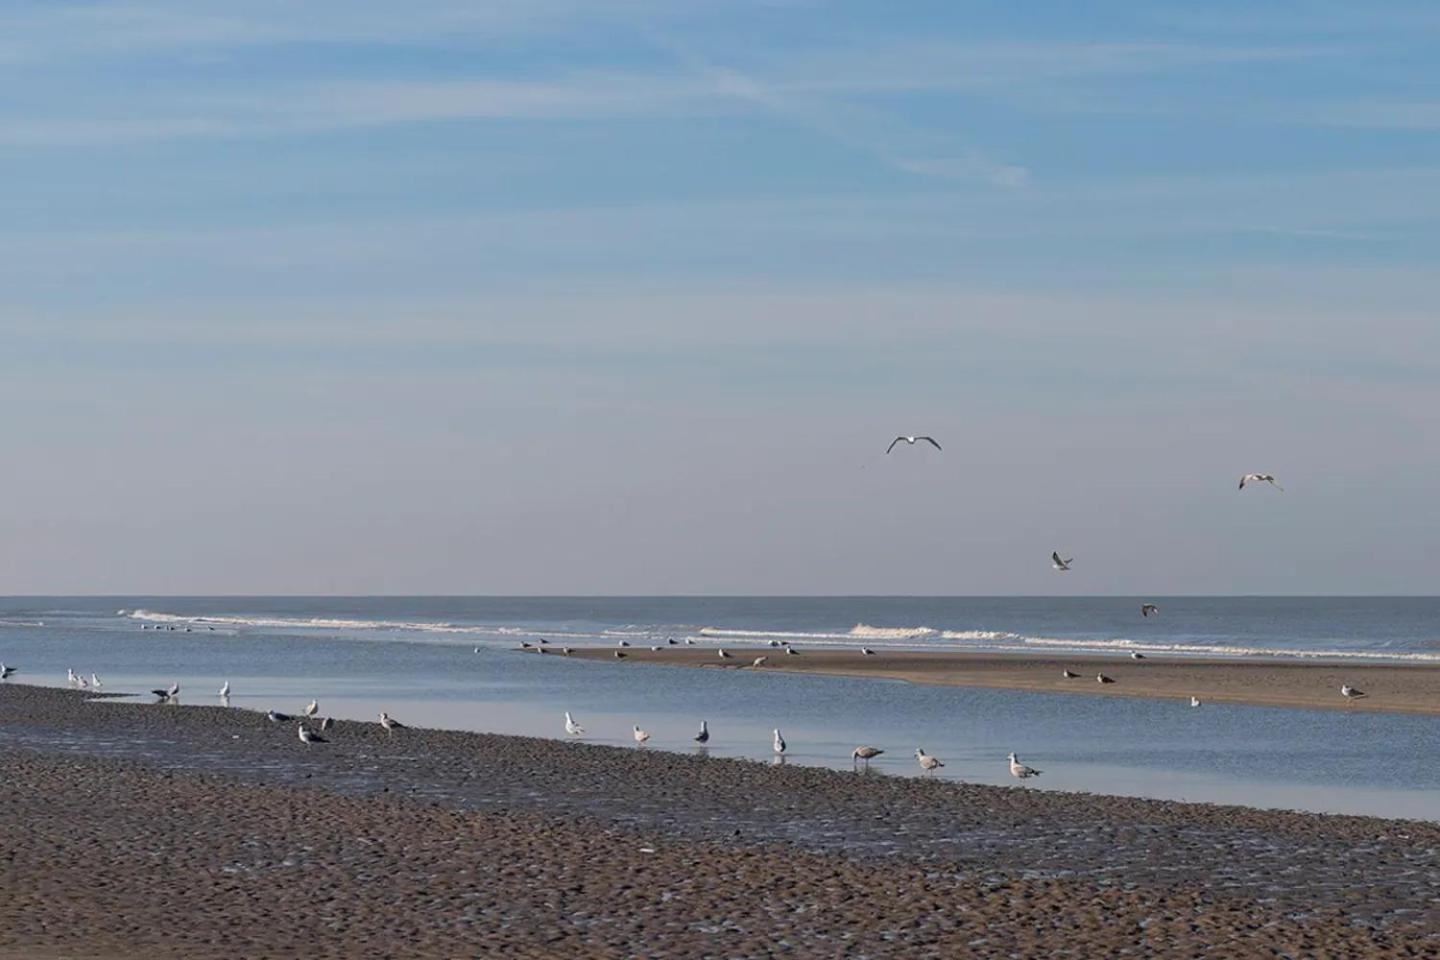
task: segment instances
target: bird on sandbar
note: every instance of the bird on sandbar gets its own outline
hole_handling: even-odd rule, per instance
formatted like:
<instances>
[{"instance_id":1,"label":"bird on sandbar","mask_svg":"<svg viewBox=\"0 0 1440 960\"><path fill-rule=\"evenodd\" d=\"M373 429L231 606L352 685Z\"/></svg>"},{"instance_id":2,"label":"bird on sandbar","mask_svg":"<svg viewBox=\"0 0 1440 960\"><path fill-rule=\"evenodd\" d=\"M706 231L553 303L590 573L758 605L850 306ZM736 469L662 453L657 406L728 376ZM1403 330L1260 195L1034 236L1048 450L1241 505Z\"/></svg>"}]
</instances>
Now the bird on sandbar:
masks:
<instances>
[{"instance_id":1,"label":"bird on sandbar","mask_svg":"<svg viewBox=\"0 0 1440 960\"><path fill-rule=\"evenodd\" d=\"M906 436L902 435L895 438L890 444L886 451L887 456L891 452L896 445L902 441L912 446L919 441L927 442L935 447L939 451L943 450L936 440L929 436Z\"/></svg>"},{"instance_id":2,"label":"bird on sandbar","mask_svg":"<svg viewBox=\"0 0 1440 960\"><path fill-rule=\"evenodd\" d=\"M1074 679L1079 677L1079 674L1073 672L1067 669L1062 669L1062 678L1067 679Z\"/></svg>"},{"instance_id":3,"label":"bird on sandbar","mask_svg":"<svg viewBox=\"0 0 1440 960\"><path fill-rule=\"evenodd\" d=\"M1369 696L1364 692L1347 684L1341 686L1340 691L1342 695L1348 701Z\"/></svg>"},{"instance_id":4,"label":"bird on sandbar","mask_svg":"<svg viewBox=\"0 0 1440 960\"><path fill-rule=\"evenodd\" d=\"M615 659L625 659L628 655L624 652L619 650L615 650L613 654Z\"/></svg>"},{"instance_id":5,"label":"bird on sandbar","mask_svg":"<svg viewBox=\"0 0 1440 960\"><path fill-rule=\"evenodd\" d=\"M564 727L567 734L573 736L579 736L584 734L584 731L580 724L574 720L570 711L564 712Z\"/></svg>"},{"instance_id":6,"label":"bird on sandbar","mask_svg":"<svg viewBox=\"0 0 1440 960\"><path fill-rule=\"evenodd\" d=\"M379 714L378 723L384 728L388 735L393 735L393 731L397 729L404 729L405 725L391 717L387 712L382 710Z\"/></svg>"},{"instance_id":7,"label":"bird on sandbar","mask_svg":"<svg viewBox=\"0 0 1440 960\"><path fill-rule=\"evenodd\" d=\"M178 697L180 690L180 685L176 681L166 690L155 689L151 691L159 700L166 702L174 701Z\"/></svg>"},{"instance_id":8,"label":"bird on sandbar","mask_svg":"<svg viewBox=\"0 0 1440 960\"><path fill-rule=\"evenodd\" d=\"M871 759L884 753L883 749L862 745L855 748L852 752L852 767L856 761L863 761L867 768Z\"/></svg>"},{"instance_id":9,"label":"bird on sandbar","mask_svg":"<svg viewBox=\"0 0 1440 960\"><path fill-rule=\"evenodd\" d=\"M636 724L633 728L633 737L637 745L644 745L650 738L650 734L642 729Z\"/></svg>"},{"instance_id":10,"label":"bird on sandbar","mask_svg":"<svg viewBox=\"0 0 1440 960\"><path fill-rule=\"evenodd\" d=\"M1097 682L1103 685L1106 684L1111 684L1115 683L1115 680L1103 674L1097 674Z\"/></svg>"},{"instance_id":11,"label":"bird on sandbar","mask_svg":"<svg viewBox=\"0 0 1440 960\"><path fill-rule=\"evenodd\" d=\"M620 640L617 645L622 648L627 647L631 645L628 641L624 640Z\"/></svg>"},{"instance_id":12,"label":"bird on sandbar","mask_svg":"<svg viewBox=\"0 0 1440 960\"><path fill-rule=\"evenodd\" d=\"M710 734L707 721L702 720L699 731L692 739L697 743L702 744L707 744L710 738Z\"/></svg>"},{"instance_id":13,"label":"bird on sandbar","mask_svg":"<svg viewBox=\"0 0 1440 960\"><path fill-rule=\"evenodd\" d=\"M936 757L926 754L922 748L917 748L915 754L916 759L922 769L928 774L946 765Z\"/></svg>"},{"instance_id":14,"label":"bird on sandbar","mask_svg":"<svg viewBox=\"0 0 1440 960\"><path fill-rule=\"evenodd\" d=\"M231 685L228 680L223 682L222 687L219 689L218 696L222 698L226 698L230 696L231 690Z\"/></svg>"},{"instance_id":15,"label":"bird on sandbar","mask_svg":"<svg viewBox=\"0 0 1440 960\"><path fill-rule=\"evenodd\" d=\"M1056 570L1062 572L1066 572L1070 570L1070 564L1073 563L1073 557L1068 559L1062 559L1057 551L1052 551L1052 567Z\"/></svg>"},{"instance_id":16,"label":"bird on sandbar","mask_svg":"<svg viewBox=\"0 0 1440 960\"><path fill-rule=\"evenodd\" d=\"M1276 481L1273 475L1258 473L1247 473L1240 478L1238 490L1243 490L1247 483L1267 483L1274 487L1281 492L1285 491Z\"/></svg>"},{"instance_id":17,"label":"bird on sandbar","mask_svg":"<svg viewBox=\"0 0 1440 960\"><path fill-rule=\"evenodd\" d=\"M302 714L306 717L313 717L318 711L318 699L313 699L304 709Z\"/></svg>"},{"instance_id":18,"label":"bird on sandbar","mask_svg":"<svg viewBox=\"0 0 1440 960\"><path fill-rule=\"evenodd\" d=\"M792 646L787 645L784 649L785 655L790 656L799 656L799 651Z\"/></svg>"},{"instance_id":19,"label":"bird on sandbar","mask_svg":"<svg viewBox=\"0 0 1440 960\"><path fill-rule=\"evenodd\" d=\"M760 667L768 661L768 656L760 656L755 658L752 663L752 667Z\"/></svg>"},{"instance_id":20,"label":"bird on sandbar","mask_svg":"<svg viewBox=\"0 0 1440 960\"><path fill-rule=\"evenodd\" d=\"M299 738L301 742L307 745L314 743L327 743L330 741L311 729L301 721L297 728Z\"/></svg>"},{"instance_id":21,"label":"bird on sandbar","mask_svg":"<svg viewBox=\"0 0 1440 960\"><path fill-rule=\"evenodd\" d=\"M1039 775L1043 772L1021 763L1015 753L1011 752L1008 756L1010 773L1015 777L1019 779L1026 779Z\"/></svg>"},{"instance_id":22,"label":"bird on sandbar","mask_svg":"<svg viewBox=\"0 0 1440 960\"><path fill-rule=\"evenodd\" d=\"M695 639L687 637L685 640L685 645L695 645Z\"/></svg>"},{"instance_id":23,"label":"bird on sandbar","mask_svg":"<svg viewBox=\"0 0 1440 960\"><path fill-rule=\"evenodd\" d=\"M334 718L327 716L320 719L319 726L320 730L322 733L330 731L334 725Z\"/></svg>"},{"instance_id":24,"label":"bird on sandbar","mask_svg":"<svg viewBox=\"0 0 1440 960\"><path fill-rule=\"evenodd\" d=\"M1154 614L1158 614L1159 608L1155 603L1143 603L1141 609L1142 617L1147 618Z\"/></svg>"},{"instance_id":25,"label":"bird on sandbar","mask_svg":"<svg viewBox=\"0 0 1440 960\"><path fill-rule=\"evenodd\" d=\"M678 643L675 638L671 637L667 639L667 645L671 646L678 645Z\"/></svg>"},{"instance_id":26,"label":"bird on sandbar","mask_svg":"<svg viewBox=\"0 0 1440 960\"><path fill-rule=\"evenodd\" d=\"M787 745L778 728L773 730L773 742L772 746L775 754L782 755L786 752Z\"/></svg>"},{"instance_id":27,"label":"bird on sandbar","mask_svg":"<svg viewBox=\"0 0 1440 960\"><path fill-rule=\"evenodd\" d=\"M73 668L67 668L67 682L69 686L75 686L79 678L74 671Z\"/></svg>"},{"instance_id":28,"label":"bird on sandbar","mask_svg":"<svg viewBox=\"0 0 1440 960\"><path fill-rule=\"evenodd\" d=\"M1197 708L1202 705L1202 701L1197 697L1191 696L1189 704L1190 708Z\"/></svg>"},{"instance_id":29,"label":"bird on sandbar","mask_svg":"<svg viewBox=\"0 0 1440 960\"><path fill-rule=\"evenodd\" d=\"M1136 660L1142 660L1147 659L1145 654L1138 652L1131 652L1130 655L1131 659Z\"/></svg>"},{"instance_id":30,"label":"bird on sandbar","mask_svg":"<svg viewBox=\"0 0 1440 960\"><path fill-rule=\"evenodd\" d=\"M730 659L734 656L722 648L717 650L718 655L721 660Z\"/></svg>"},{"instance_id":31,"label":"bird on sandbar","mask_svg":"<svg viewBox=\"0 0 1440 960\"><path fill-rule=\"evenodd\" d=\"M860 649L862 656L876 656L875 652L870 648L862 646Z\"/></svg>"},{"instance_id":32,"label":"bird on sandbar","mask_svg":"<svg viewBox=\"0 0 1440 960\"><path fill-rule=\"evenodd\" d=\"M98 691L103 690L103 684L98 675L92 672L90 682L91 689Z\"/></svg>"},{"instance_id":33,"label":"bird on sandbar","mask_svg":"<svg viewBox=\"0 0 1440 960\"><path fill-rule=\"evenodd\" d=\"M572 647L566 646L562 648L562 655L569 656L572 652Z\"/></svg>"},{"instance_id":34,"label":"bird on sandbar","mask_svg":"<svg viewBox=\"0 0 1440 960\"><path fill-rule=\"evenodd\" d=\"M291 722L294 718L287 714L276 711L272 709L267 712L266 717L272 723L280 724Z\"/></svg>"}]
</instances>

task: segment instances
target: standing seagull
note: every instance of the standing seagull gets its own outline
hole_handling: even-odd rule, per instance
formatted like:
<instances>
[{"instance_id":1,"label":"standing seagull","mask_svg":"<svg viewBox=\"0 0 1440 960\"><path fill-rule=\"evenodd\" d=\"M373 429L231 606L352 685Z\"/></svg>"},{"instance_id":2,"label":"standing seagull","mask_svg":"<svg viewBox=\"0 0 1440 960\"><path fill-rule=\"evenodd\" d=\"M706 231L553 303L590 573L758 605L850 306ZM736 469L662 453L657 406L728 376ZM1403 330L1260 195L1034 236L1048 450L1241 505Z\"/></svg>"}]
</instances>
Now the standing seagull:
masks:
<instances>
[{"instance_id":1,"label":"standing seagull","mask_svg":"<svg viewBox=\"0 0 1440 960\"><path fill-rule=\"evenodd\" d=\"M1247 483L1255 483L1264 482L1269 484L1283 493L1283 488L1276 481L1273 475L1257 473L1249 473L1244 475L1240 479L1238 489L1243 490Z\"/></svg>"},{"instance_id":2,"label":"standing seagull","mask_svg":"<svg viewBox=\"0 0 1440 960\"><path fill-rule=\"evenodd\" d=\"M308 718L314 716L318 711L318 700L312 698L312 701L304 708L303 715Z\"/></svg>"},{"instance_id":3,"label":"standing seagull","mask_svg":"<svg viewBox=\"0 0 1440 960\"><path fill-rule=\"evenodd\" d=\"M751 666L756 668L760 667L768 661L768 656L759 656L754 659Z\"/></svg>"},{"instance_id":4,"label":"standing seagull","mask_svg":"<svg viewBox=\"0 0 1440 960\"><path fill-rule=\"evenodd\" d=\"M580 736L584 734L584 731L580 724L574 720L570 712L566 711L564 715L566 733L572 736Z\"/></svg>"},{"instance_id":5,"label":"standing seagull","mask_svg":"<svg viewBox=\"0 0 1440 960\"><path fill-rule=\"evenodd\" d=\"M936 757L926 754L921 748L917 748L915 755L917 761L921 767L928 774L932 773L936 769L946 765Z\"/></svg>"},{"instance_id":6,"label":"standing seagull","mask_svg":"<svg viewBox=\"0 0 1440 960\"><path fill-rule=\"evenodd\" d=\"M78 677L72 668L67 668L67 684L72 687L76 686L78 679Z\"/></svg>"},{"instance_id":7,"label":"standing seagull","mask_svg":"<svg viewBox=\"0 0 1440 960\"><path fill-rule=\"evenodd\" d=\"M312 730L302 722L298 726L298 736L301 742L307 745L314 743L328 743L328 740Z\"/></svg>"},{"instance_id":8,"label":"standing seagull","mask_svg":"<svg viewBox=\"0 0 1440 960\"><path fill-rule=\"evenodd\" d=\"M775 754L782 755L786 752L787 745L778 728L773 730L773 749Z\"/></svg>"},{"instance_id":9,"label":"standing seagull","mask_svg":"<svg viewBox=\"0 0 1440 960\"><path fill-rule=\"evenodd\" d=\"M227 698L230 696L231 686L228 680L223 683L218 695L222 698Z\"/></svg>"},{"instance_id":10,"label":"standing seagull","mask_svg":"<svg viewBox=\"0 0 1440 960\"><path fill-rule=\"evenodd\" d=\"M1074 558L1062 559L1057 550L1052 552L1052 565L1055 570L1063 572L1069 571Z\"/></svg>"},{"instance_id":11,"label":"standing seagull","mask_svg":"<svg viewBox=\"0 0 1440 960\"><path fill-rule=\"evenodd\" d=\"M1021 763L1015 753L1011 752L1008 756L1010 773L1015 777L1019 779L1026 779L1040 775L1042 771L1030 767Z\"/></svg>"},{"instance_id":12,"label":"standing seagull","mask_svg":"<svg viewBox=\"0 0 1440 960\"><path fill-rule=\"evenodd\" d=\"M1369 696L1362 691L1345 683L1340 689L1341 694L1348 701Z\"/></svg>"},{"instance_id":13,"label":"standing seagull","mask_svg":"<svg viewBox=\"0 0 1440 960\"><path fill-rule=\"evenodd\" d=\"M1106 684L1111 684L1115 683L1114 679L1107 676L1103 674L1097 674L1097 682L1103 685Z\"/></svg>"},{"instance_id":14,"label":"standing seagull","mask_svg":"<svg viewBox=\"0 0 1440 960\"><path fill-rule=\"evenodd\" d=\"M717 650L718 655L720 659L731 659L733 655L721 648Z\"/></svg>"},{"instance_id":15,"label":"standing seagull","mask_svg":"<svg viewBox=\"0 0 1440 960\"><path fill-rule=\"evenodd\" d=\"M1191 708L1197 708L1202 705L1202 701L1198 697L1192 696L1190 699L1190 704L1189 704Z\"/></svg>"},{"instance_id":16,"label":"standing seagull","mask_svg":"<svg viewBox=\"0 0 1440 960\"><path fill-rule=\"evenodd\" d=\"M884 753L884 750L870 746L858 746L852 752L852 767L857 760L863 761L867 769L871 759Z\"/></svg>"},{"instance_id":17,"label":"standing seagull","mask_svg":"<svg viewBox=\"0 0 1440 960\"><path fill-rule=\"evenodd\" d=\"M393 735L394 729L403 729L405 725L395 720L385 711L381 711L379 715L379 723L386 731L388 735Z\"/></svg>"},{"instance_id":18,"label":"standing seagull","mask_svg":"<svg viewBox=\"0 0 1440 960\"><path fill-rule=\"evenodd\" d=\"M902 435L895 438L887 448L886 453L888 455L898 443L904 441L909 445L913 445L918 441L922 441L927 442L934 446L938 451L942 450L941 446L932 437L926 436L904 436Z\"/></svg>"},{"instance_id":19,"label":"standing seagull","mask_svg":"<svg viewBox=\"0 0 1440 960\"><path fill-rule=\"evenodd\" d=\"M103 686L102 682L98 675L92 672L90 685L93 690L98 691L102 690Z\"/></svg>"},{"instance_id":20,"label":"standing seagull","mask_svg":"<svg viewBox=\"0 0 1440 960\"><path fill-rule=\"evenodd\" d=\"M644 745L650 738L650 734L642 729L636 724L633 728L633 737L637 745Z\"/></svg>"},{"instance_id":21,"label":"standing seagull","mask_svg":"<svg viewBox=\"0 0 1440 960\"><path fill-rule=\"evenodd\" d=\"M702 720L699 732L692 738L695 742L703 745L707 743L710 738L710 733L708 729L708 725L706 721Z\"/></svg>"},{"instance_id":22,"label":"standing seagull","mask_svg":"<svg viewBox=\"0 0 1440 960\"><path fill-rule=\"evenodd\" d=\"M1141 609L1142 617L1147 618L1153 614L1158 614L1159 610L1158 606L1153 603L1143 603Z\"/></svg>"}]
</instances>

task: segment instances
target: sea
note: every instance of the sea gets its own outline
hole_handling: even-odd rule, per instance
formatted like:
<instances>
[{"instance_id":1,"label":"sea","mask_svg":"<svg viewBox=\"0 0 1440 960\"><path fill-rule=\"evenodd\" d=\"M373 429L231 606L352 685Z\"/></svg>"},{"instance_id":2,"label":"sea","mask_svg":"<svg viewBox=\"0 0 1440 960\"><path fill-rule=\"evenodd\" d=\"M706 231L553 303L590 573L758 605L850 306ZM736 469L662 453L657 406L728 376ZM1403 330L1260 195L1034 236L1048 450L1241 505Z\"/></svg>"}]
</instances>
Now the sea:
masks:
<instances>
[{"instance_id":1,"label":"sea","mask_svg":"<svg viewBox=\"0 0 1440 960\"><path fill-rule=\"evenodd\" d=\"M1184 703L914 685L889 681L572 660L521 653L518 645L545 639L555 646L665 645L670 638L700 645L760 646L775 638L802 646L1059 653L1081 656L1136 651L1157 655L1440 664L1440 598L1248 597L660 597L16 597L0 599L0 661L18 670L10 681L66 686L66 669L101 678L106 693L130 693L142 705L153 688L181 684L181 704L216 704L221 683L231 683L230 708L294 712L316 698L324 715L366 721L383 709L412 725L561 738L567 709L585 726L587 741L635 749L631 731L638 725L653 735L646 747L773 763L772 730L780 729L790 747L781 762L851 769L850 751L862 743L886 750L872 765L873 775L917 776L916 748L945 760L940 777L1009 785L1008 752L1044 772L1024 787L1440 821L1440 720L1428 717L1218 705L1192 710ZM704 719L713 735L703 749L691 739ZM1158 614L1141 617L1145 602L1158 604Z\"/></svg>"}]
</instances>

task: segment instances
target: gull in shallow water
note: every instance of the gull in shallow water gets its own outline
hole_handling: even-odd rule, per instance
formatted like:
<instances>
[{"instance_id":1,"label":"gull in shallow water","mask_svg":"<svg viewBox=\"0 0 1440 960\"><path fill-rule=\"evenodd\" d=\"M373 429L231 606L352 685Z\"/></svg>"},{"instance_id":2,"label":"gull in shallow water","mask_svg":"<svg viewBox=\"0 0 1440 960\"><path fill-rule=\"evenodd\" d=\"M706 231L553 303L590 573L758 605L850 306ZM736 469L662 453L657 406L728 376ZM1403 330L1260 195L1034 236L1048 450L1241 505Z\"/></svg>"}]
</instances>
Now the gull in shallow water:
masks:
<instances>
[{"instance_id":1,"label":"gull in shallow water","mask_svg":"<svg viewBox=\"0 0 1440 960\"><path fill-rule=\"evenodd\" d=\"M318 711L318 700L314 699L304 708L303 713L304 717L313 717Z\"/></svg>"},{"instance_id":2,"label":"gull in shallow water","mask_svg":"<svg viewBox=\"0 0 1440 960\"><path fill-rule=\"evenodd\" d=\"M633 728L633 737L637 745L644 745L650 738L650 734L642 729L636 724Z\"/></svg>"},{"instance_id":3,"label":"gull in shallow water","mask_svg":"<svg viewBox=\"0 0 1440 960\"><path fill-rule=\"evenodd\" d=\"M1115 683L1114 679L1102 674L1097 674L1097 682L1103 685L1106 684L1111 684Z\"/></svg>"},{"instance_id":4,"label":"gull in shallow water","mask_svg":"<svg viewBox=\"0 0 1440 960\"><path fill-rule=\"evenodd\" d=\"M1063 572L1069 571L1074 558L1062 559L1057 551L1052 551L1052 566L1055 570Z\"/></svg>"},{"instance_id":5,"label":"gull in shallow water","mask_svg":"<svg viewBox=\"0 0 1440 960\"><path fill-rule=\"evenodd\" d=\"M1192 696L1189 704L1191 708L1196 708L1202 706L1202 701L1198 697Z\"/></svg>"},{"instance_id":6,"label":"gull in shallow water","mask_svg":"<svg viewBox=\"0 0 1440 960\"><path fill-rule=\"evenodd\" d=\"M1015 753L1011 751L1008 755L1010 773L1018 779L1026 779L1040 775L1042 771L1033 768L1021 763Z\"/></svg>"},{"instance_id":7,"label":"gull in shallow water","mask_svg":"<svg viewBox=\"0 0 1440 960\"><path fill-rule=\"evenodd\" d=\"M573 736L579 736L584 734L584 731L580 724L574 720L570 712L566 711L564 714L564 727L567 734Z\"/></svg>"},{"instance_id":8,"label":"gull in shallow water","mask_svg":"<svg viewBox=\"0 0 1440 960\"><path fill-rule=\"evenodd\" d=\"M931 774L936 769L946 765L936 757L926 754L922 748L917 748L915 754L916 759L922 769Z\"/></svg>"},{"instance_id":9,"label":"gull in shallow water","mask_svg":"<svg viewBox=\"0 0 1440 960\"><path fill-rule=\"evenodd\" d=\"M1347 684L1341 686L1340 691L1342 695L1347 701L1365 697L1369 695Z\"/></svg>"},{"instance_id":10,"label":"gull in shallow water","mask_svg":"<svg viewBox=\"0 0 1440 960\"><path fill-rule=\"evenodd\" d=\"M783 738L778 728L773 730L773 750L775 754L782 755L786 752L787 746L786 742Z\"/></svg>"},{"instance_id":11,"label":"gull in shallow water","mask_svg":"<svg viewBox=\"0 0 1440 960\"><path fill-rule=\"evenodd\" d=\"M67 668L67 681L68 685L73 687L77 685L78 677L72 668Z\"/></svg>"},{"instance_id":12,"label":"gull in shallow water","mask_svg":"<svg viewBox=\"0 0 1440 960\"><path fill-rule=\"evenodd\" d=\"M231 686L228 680L223 683L218 695L222 698L226 698L230 696Z\"/></svg>"},{"instance_id":13,"label":"gull in shallow water","mask_svg":"<svg viewBox=\"0 0 1440 960\"><path fill-rule=\"evenodd\" d=\"M167 690L156 689L152 690L153 694L162 701L170 702L175 700L178 696L180 691L180 685L176 681Z\"/></svg>"},{"instance_id":14,"label":"gull in shallow water","mask_svg":"<svg viewBox=\"0 0 1440 960\"><path fill-rule=\"evenodd\" d=\"M702 720L699 731L692 739L699 744L706 744L710 738L710 734L707 721Z\"/></svg>"},{"instance_id":15,"label":"gull in shallow water","mask_svg":"<svg viewBox=\"0 0 1440 960\"><path fill-rule=\"evenodd\" d=\"M298 736L301 742L307 745L314 743L329 743L328 739L313 731L302 722L297 726Z\"/></svg>"},{"instance_id":16,"label":"gull in shallow water","mask_svg":"<svg viewBox=\"0 0 1440 960\"><path fill-rule=\"evenodd\" d=\"M98 675L92 672L91 676L90 685L93 690L98 691L102 690L103 684Z\"/></svg>"},{"instance_id":17,"label":"gull in shallow water","mask_svg":"<svg viewBox=\"0 0 1440 960\"><path fill-rule=\"evenodd\" d=\"M768 661L768 656L760 656L755 658L752 663L752 667L760 667Z\"/></svg>"},{"instance_id":18,"label":"gull in shallow water","mask_svg":"<svg viewBox=\"0 0 1440 960\"><path fill-rule=\"evenodd\" d=\"M1143 603L1141 609L1142 617L1147 618L1153 614L1158 614L1159 608L1155 603Z\"/></svg>"},{"instance_id":19,"label":"gull in shallow water","mask_svg":"<svg viewBox=\"0 0 1440 960\"><path fill-rule=\"evenodd\" d=\"M382 710L379 714L379 724L386 730L387 734L392 735L395 729L404 729L405 725L394 719L387 712Z\"/></svg>"},{"instance_id":20,"label":"gull in shallow water","mask_svg":"<svg viewBox=\"0 0 1440 960\"><path fill-rule=\"evenodd\" d=\"M913 445L919 441L927 442L934 446L937 450L942 450L941 446L932 437L926 436L902 436L895 437L885 452L889 454L897 444L903 441L909 445Z\"/></svg>"},{"instance_id":21,"label":"gull in shallow water","mask_svg":"<svg viewBox=\"0 0 1440 960\"><path fill-rule=\"evenodd\" d=\"M883 749L876 748L872 746L858 746L852 752L852 766L857 761L863 761L867 768L871 759L884 753Z\"/></svg>"},{"instance_id":22,"label":"gull in shallow water","mask_svg":"<svg viewBox=\"0 0 1440 960\"><path fill-rule=\"evenodd\" d=\"M1267 483L1283 493L1283 488L1276 481L1273 475L1257 473L1249 473L1244 475L1240 478L1238 490L1243 490L1247 483L1258 483L1262 482Z\"/></svg>"}]
</instances>

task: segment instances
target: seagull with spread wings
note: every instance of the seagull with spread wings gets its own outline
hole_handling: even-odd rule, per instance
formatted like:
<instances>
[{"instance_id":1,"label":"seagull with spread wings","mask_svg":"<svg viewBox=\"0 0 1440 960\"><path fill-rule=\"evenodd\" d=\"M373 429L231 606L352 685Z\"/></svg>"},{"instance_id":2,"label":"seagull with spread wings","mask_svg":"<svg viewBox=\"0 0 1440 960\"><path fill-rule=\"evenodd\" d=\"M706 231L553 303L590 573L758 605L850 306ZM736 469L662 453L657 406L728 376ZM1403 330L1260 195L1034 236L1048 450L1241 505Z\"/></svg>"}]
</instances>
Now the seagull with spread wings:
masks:
<instances>
[{"instance_id":1,"label":"seagull with spread wings","mask_svg":"<svg viewBox=\"0 0 1440 960\"><path fill-rule=\"evenodd\" d=\"M934 446L939 452L943 449L934 438L929 436L906 436L902 435L895 438L887 448L886 452L887 456L899 442L905 442L909 445L913 445L918 442L927 442Z\"/></svg>"},{"instance_id":2,"label":"seagull with spread wings","mask_svg":"<svg viewBox=\"0 0 1440 960\"><path fill-rule=\"evenodd\" d=\"M1274 487L1279 491L1284 492L1283 488L1276 481L1273 475L1258 473L1247 473L1240 478L1238 489L1243 490L1247 483L1258 483L1262 482L1267 483Z\"/></svg>"},{"instance_id":3,"label":"seagull with spread wings","mask_svg":"<svg viewBox=\"0 0 1440 960\"><path fill-rule=\"evenodd\" d=\"M1057 550L1052 552L1052 565L1055 570L1063 572L1069 571L1074 558L1062 559Z\"/></svg>"}]
</instances>

